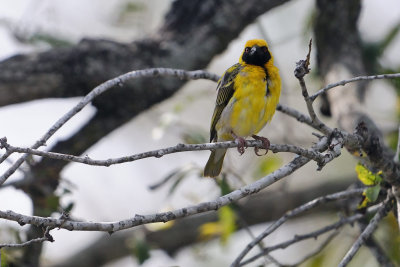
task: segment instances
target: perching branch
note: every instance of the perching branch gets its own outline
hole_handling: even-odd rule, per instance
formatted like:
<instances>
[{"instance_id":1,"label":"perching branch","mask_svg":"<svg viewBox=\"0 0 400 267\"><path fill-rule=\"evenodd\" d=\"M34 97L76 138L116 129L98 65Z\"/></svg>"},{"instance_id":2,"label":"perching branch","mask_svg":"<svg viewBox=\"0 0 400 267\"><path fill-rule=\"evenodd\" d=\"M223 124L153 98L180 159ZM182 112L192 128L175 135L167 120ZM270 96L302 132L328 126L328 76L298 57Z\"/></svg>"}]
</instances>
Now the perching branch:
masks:
<instances>
[{"instance_id":1,"label":"perching branch","mask_svg":"<svg viewBox=\"0 0 400 267\"><path fill-rule=\"evenodd\" d=\"M60 160L62 160L96 166L108 166L130 162L146 158L153 157L159 158L165 155L180 152L193 151L210 150L224 148L232 148L237 147L237 143L233 141L199 144L178 144L175 146L136 154L122 157L103 160L92 159L88 156L81 157L65 154L44 151L28 148L15 147L8 144L5 137L0 139L0 149L5 148L6 150L5 154L10 155L13 153L23 153L45 157ZM286 144L271 144L269 148L273 153L284 152L290 152L307 158L316 161L320 167L324 165L334 158L330 153L323 154L312 149L305 149L297 146ZM263 148L261 141L255 140L246 140L246 147L254 147Z\"/></svg>"}]
</instances>

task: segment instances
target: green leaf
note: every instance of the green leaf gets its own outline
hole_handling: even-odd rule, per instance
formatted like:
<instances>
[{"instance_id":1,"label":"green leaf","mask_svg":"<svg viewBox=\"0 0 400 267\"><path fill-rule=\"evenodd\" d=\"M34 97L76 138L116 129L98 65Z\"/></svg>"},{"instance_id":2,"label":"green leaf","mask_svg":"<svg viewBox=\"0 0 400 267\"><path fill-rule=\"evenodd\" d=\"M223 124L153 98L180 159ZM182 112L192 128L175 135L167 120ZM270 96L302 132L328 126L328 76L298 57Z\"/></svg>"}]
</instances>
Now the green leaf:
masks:
<instances>
[{"instance_id":1,"label":"green leaf","mask_svg":"<svg viewBox=\"0 0 400 267\"><path fill-rule=\"evenodd\" d=\"M5 251L0 249L0 266L3 267L7 267L8 265L8 261L7 256L5 252Z\"/></svg>"},{"instance_id":2,"label":"green leaf","mask_svg":"<svg viewBox=\"0 0 400 267\"><path fill-rule=\"evenodd\" d=\"M305 265L305 266L310 267L317 267L324 266L324 262L325 262L327 257L326 257L325 253L319 253L319 254L313 257L309 260L307 262Z\"/></svg>"},{"instance_id":3,"label":"green leaf","mask_svg":"<svg viewBox=\"0 0 400 267\"><path fill-rule=\"evenodd\" d=\"M368 200L370 202L375 202L377 199L379 195L380 190L381 188L379 184L372 187L366 188L363 194L365 194L365 196Z\"/></svg>"},{"instance_id":4,"label":"green leaf","mask_svg":"<svg viewBox=\"0 0 400 267\"><path fill-rule=\"evenodd\" d=\"M59 206L59 202L60 200L59 196L53 195L51 195L46 198L46 207L51 211L55 211L57 210Z\"/></svg>"},{"instance_id":5,"label":"green leaf","mask_svg":"<svg viewBox=\"0 0 400 267\"><path fill-rule=\"evenodd\" d=\"M381 179L380 174L382 172L377 172L379 173L375 174L370 171L365 167L362 164L358 163L355 168L358 178L364 185L371 186L377 185L382 181L382 177Z\"/></svg>"},{"instance_id":6,"label":"green leaf","mask_svg":"<svg viewBox=\"0 0 400 267\"><path fill-rule=\"evenodd\" d=\"M145 241L141 240L136 240L133 252L138 261L140 265L144 263L146 260L150 258L150 248L148 244Z\"/></svg>"},{"instance_id":7,"label":"green leaf","mask_svg":"<svg viewBox=\"0 0 400 267\"><path fill-rule=\"evenodd\" d=\"M376 201L379 195L379 194L381 187L379 184L378 185L374 185L376 186L366 188L363 193L363 197L364 197L362 201L358 206L358 209L366 208L368 204L368 203L372 203Z\"/></svg>"},{"instance_id":8,"label":"green leaf","mask_svg":"<svg viewBox=\"0 0 400 267\"><path fill-rule=\"evenodd\" d=\"M224 178L219 181L221 182L218 182L221 192L221 195L225 195L233 191L233 190L228 183L226 179L227 178Z\"/></svg>"},{"instance_id":9,"label":"green leaf","mask_svg":"<svg viewBox=\"0 0 400 267\"><path fill-rule=\"evenodd\" d=\"M71 201L72 202L70 202L65 206L63 207L63 211L69 213L71 212L74 207L75 203Z\"/></svg>"}]
</instances>

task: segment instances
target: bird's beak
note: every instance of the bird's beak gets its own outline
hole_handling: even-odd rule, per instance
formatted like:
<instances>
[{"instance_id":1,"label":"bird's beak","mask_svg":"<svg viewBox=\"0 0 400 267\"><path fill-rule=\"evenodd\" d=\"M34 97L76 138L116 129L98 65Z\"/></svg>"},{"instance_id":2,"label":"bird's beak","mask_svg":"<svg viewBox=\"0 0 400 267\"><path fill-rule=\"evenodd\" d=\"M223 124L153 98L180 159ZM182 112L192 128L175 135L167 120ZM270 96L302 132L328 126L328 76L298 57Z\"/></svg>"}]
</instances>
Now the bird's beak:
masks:
<instances>
[{"instance_id":1,"label":"bird's beak","mask_svg":"<svg viewBox=\"0 0 400 267\"><path fill-rule=\"evenodd\" d=\"M256 46L253 46L251 49L249 54L252 55L256 52L257 48Z\"/></svg>"}]
</instances>

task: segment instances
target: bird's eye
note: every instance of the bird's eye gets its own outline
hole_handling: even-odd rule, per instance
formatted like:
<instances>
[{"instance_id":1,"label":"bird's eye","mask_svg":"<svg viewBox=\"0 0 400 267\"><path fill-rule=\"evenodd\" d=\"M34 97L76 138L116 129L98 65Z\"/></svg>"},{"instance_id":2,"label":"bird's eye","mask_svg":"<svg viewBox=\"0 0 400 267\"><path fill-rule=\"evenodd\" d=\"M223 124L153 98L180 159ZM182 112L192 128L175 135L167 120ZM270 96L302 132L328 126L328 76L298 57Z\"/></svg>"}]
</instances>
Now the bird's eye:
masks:
<instances>
[{"instance_id":1,"label":"bird's eye","mask_svg":"<svg viewBox=\"0 0 400 267\"><path fill-rule=\"evenodd\" d=\"M245 53L249 53L250 52L250 48L248 47L245 48Z\"/></svg>"},{"instance_id":2,"label":"bird's eye","mask_svg":"<svg viewBox=\"0 0 400 267\"><path fill-rule=\"evenodd\" d=\"M268 48L265 46L262 48L264 53L267 53L268 52Z\"/></svg>"}]
</instances>

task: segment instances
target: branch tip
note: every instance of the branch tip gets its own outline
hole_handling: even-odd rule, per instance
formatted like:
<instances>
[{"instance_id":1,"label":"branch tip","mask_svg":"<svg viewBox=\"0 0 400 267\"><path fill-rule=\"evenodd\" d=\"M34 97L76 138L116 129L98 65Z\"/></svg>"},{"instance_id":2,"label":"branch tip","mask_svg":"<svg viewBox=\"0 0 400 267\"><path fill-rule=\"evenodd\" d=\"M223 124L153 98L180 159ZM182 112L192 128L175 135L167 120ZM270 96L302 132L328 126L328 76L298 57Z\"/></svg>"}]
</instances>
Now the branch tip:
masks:
<instances>
[{"instance_id":1,"label":"branch tip","mask_svg":"<svg viewBox=\"0 0 400 267\"><path fill-rule=\"evenodd\" d=\"M294 73L295 77L298 79L302 79L305 75L309 73L310 69L309 67L310 63L310 59L312 44L312 39L310 39L309 46L309 50L306 56L306 58L305 60L301 60L297 62L296 63L296 67Z\"/></svg>"}]
</instances>

